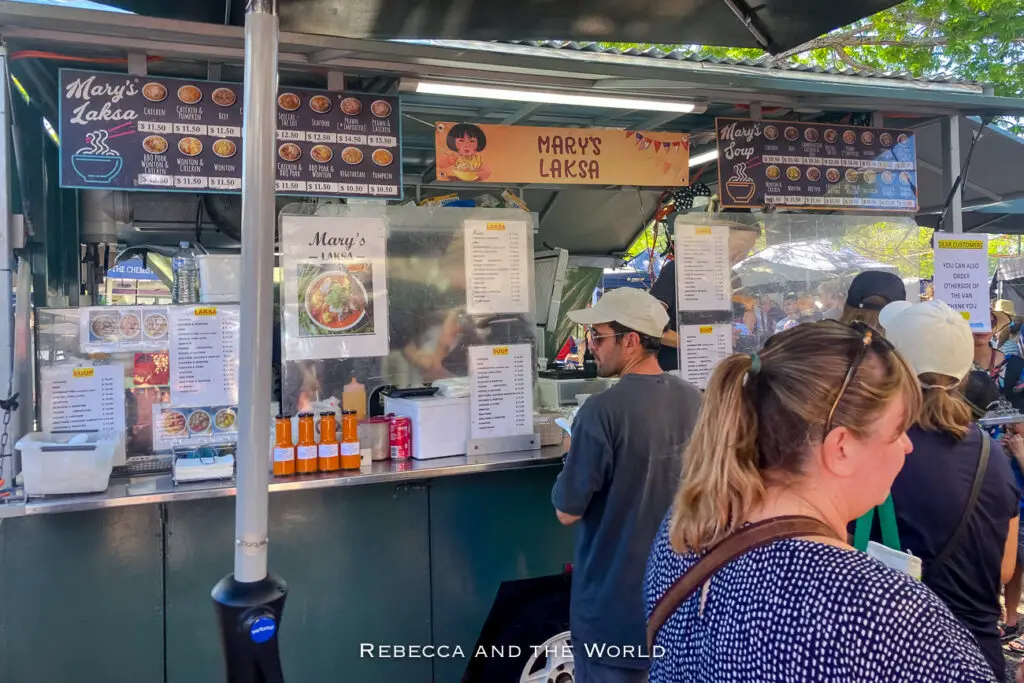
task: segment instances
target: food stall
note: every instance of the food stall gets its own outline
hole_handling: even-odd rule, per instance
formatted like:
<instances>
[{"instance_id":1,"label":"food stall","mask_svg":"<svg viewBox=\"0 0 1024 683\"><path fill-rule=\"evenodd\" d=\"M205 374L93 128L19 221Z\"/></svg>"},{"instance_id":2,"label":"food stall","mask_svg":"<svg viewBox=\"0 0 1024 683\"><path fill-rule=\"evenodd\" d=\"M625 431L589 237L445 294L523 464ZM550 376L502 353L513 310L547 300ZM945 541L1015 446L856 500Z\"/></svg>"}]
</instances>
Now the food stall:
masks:
<instances>
[{"instance_id":1,"label":"food stall","mask_svg":"<svg viewBox=\"0 0 1024 683\"><path fill-rule=\"evenodd\" d=\"M76 668L108 680L209 680L222 668L209 587L231 569L236 482L225 463L244 460L269 483L270 564L291 586L280 648L288 677L323 681L340 668L365 680L459 680L477 641L500 642L509 601L530 610L550 596L545 581L564 587L563 567L572 560L572 532L557 525L548 499L562 453L540 429L539 359L555 355L539 346L535 251L565 249L578 259L572 267L604 269L663 207L663 188L687 184L696 154L714 146L714 117L736 115L737 102L797 100L817 88L822 109L836 116L883 107L904 112L937 107L924 93L952 112L1021 105L954 90L896 89L850 102L850 78L812 82L804 73L753 93L756 73L721 71L709 104L679 94L666 100L690 105L687 112L638 111L620 128L598 108L514 105L486 115L489 102L401 89L401 79L451 76L495 56L463 46L411 45L284 34L278 56L282 79L273 95L278 131L269 159L274 235L265 235L258 256L277 268L277 289L259 291L262 319L278 310L273 334L255 340L240 327L253 283L240 280L238 301L128 302L118 306L78 306L78 248L71 265L47 264L33 291L33 382L21 390L44 431L83 430L83 420L125 437L110 447L111 477L95 492L25 494L24 481L0 507L0 681L74 680ZM244 236L248 208L230 200L245 178L240 152L245 80L239 29L47 8L46 16L2 2L0 24L10 46L71 56L57 82L39 76L41 62L11 61L12 71L35 73L32 101L52 99L61 147L47 150L63 173L51 175L55 194L123 191L134 207L133 216L110 217L118 246L174 248L181 240L226 249ZM828 239L859 249L867 222L784 211L762 219L761 246L747 245L737 262L771 244ZM251 381L239 359L256 352L279 357L280 388L259 407L268 429L240 440L241 402ZM559 56L509 47L522 88L579 81ZM602 76L634 83L678 65L636 64L637 56L605 56ZM461 646L464 656L359 656L361 644ZM30 239L55 252L74 221L35 222ZM478 128L477 154L447 140L463 122ZM620 156L595 164L578 140L593 137ZM22 655L56 639L66 645L62 655L43 659ZM688 350L704 373L725 346ZM427 383L437 394L433 422L420 394ZM908 234L914 221L902 214L887 221ZM324 413L334 414L336 444L323 426ZM516 156L546 139L547 154ZM385 450L379 421L393 412ZM393 55L386 79L380 80L381 54ZM354 439L345 424L350 409L358 420ZM109 118L130 108L141 113L132 120ZM358 465L345 460L352 443L358 443ZM95 614L103 614L103 629L88 628ZM537 644L558 633L536 632Z\"/></svg>"}]
</instances>

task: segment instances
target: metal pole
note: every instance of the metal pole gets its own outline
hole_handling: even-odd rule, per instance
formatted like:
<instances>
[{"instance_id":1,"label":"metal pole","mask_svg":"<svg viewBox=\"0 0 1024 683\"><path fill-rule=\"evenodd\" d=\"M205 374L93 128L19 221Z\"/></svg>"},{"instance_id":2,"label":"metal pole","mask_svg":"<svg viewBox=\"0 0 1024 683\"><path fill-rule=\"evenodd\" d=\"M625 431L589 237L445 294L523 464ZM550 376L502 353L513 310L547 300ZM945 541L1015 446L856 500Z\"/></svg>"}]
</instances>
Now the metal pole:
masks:
<instances>
[{"instance_id":1,"label":"metal pole","mask_svg":"<svg viewBox=\"0 0 1024 683\"><path fill-rule=\"evenodd\" d=\"M14 391L14 303L12 269L14 262L11 240L10 163L9 133L10 129L10 110L8 79L8 60L6 46L0 46L0 399L8 399ZM4 440L6 448L0 449L0 456L0 478L12 483L16 474L13 457L13 442L8 434Z\"/></svg>"},{"instance_id":2,"label":"metal pole","mask_svg":"<svg viewBox=\"0 0 1024 683\"><path fill-rule=\"evenodd\" d=\"M268 449L270 427L273 282L275 215L275 156L278 26L273 0L249 0L245 25L245 51L242 204L242 267L247 276L247 286L242 290L240 317L239 440L237 467L236 534L234 565L235 579L243 583L260 581L267 576L268 472Z\"/></svg>"},{"instance_id":3,"label":"metal pole","mask_svg":"<svg viewBox=\"0 0 1024 683\"><path fill-rule=\"evenodd\" d=\"M284 683L277 637L287 593L286 582L267 572L269 406L271 395L273 275L275 222L275 155L278 25L273 0L249 0L246 11L245 42L242 202L242 260L248 285L241 294L239 405L239 435L237 463L234 573L221 580L212 590L226 662L228 683Z\"/></svg>"},{"instance_id":4,"label":"metal pole","mask_svg":"<svg viewBox=\"0 0 1024 683\"><path fill-rule=\"evenodd\" d=\"M948 192L953 186L961 170L960 143L960 123L958 115L954 115L943 118L941 127L943 146L943 184L944 192ZM963 233L962 196L962 191L956 191L953 196L947 214L946 224L953 233Z\"/></svg>"}]
</instances>

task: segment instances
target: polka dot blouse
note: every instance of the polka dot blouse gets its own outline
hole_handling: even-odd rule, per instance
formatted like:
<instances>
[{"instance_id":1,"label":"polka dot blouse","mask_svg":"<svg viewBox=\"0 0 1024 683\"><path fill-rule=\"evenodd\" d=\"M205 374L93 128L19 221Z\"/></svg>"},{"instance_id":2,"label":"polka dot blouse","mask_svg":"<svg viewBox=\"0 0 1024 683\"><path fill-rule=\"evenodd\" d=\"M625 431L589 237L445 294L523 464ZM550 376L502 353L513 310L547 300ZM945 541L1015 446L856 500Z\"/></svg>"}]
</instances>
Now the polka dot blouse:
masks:
<instances>
[{"instance_id":1,"label":"polka dot blouse","mask_svg":"<svg viewBox=\"0 0 1024 683\"><path fill-rule=\"evenodd\" d=\"M887 568L863 553L791 538L752 551L719 570L711 580L703 613L699 614L700 590L681 606L663 626L656 641L649 683L816 682L970 683L995 681L994 675L969 634L930 590L905 574ZM645 601L648 617L658 600L679 577L696 562L696 554L677 555L668 542L667 518L656 537L647 567Z\"/></svg>"}]
</instances>

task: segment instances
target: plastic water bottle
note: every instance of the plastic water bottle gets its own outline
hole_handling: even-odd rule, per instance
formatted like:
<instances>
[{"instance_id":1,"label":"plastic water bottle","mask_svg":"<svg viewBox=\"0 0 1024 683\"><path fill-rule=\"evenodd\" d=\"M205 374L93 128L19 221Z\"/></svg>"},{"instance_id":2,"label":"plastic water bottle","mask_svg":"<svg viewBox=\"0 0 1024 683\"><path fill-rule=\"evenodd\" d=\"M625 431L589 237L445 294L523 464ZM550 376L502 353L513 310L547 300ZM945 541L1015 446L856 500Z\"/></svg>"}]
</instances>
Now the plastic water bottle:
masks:
<instances>
[{"instance_id":1,"label":"plastic water bottle","mask_svg":"<svg viewBox=\"0 0 1024 683\"><path fill-rule=\"evenodd\" d=\"M195 251L187 241L179 242L179 247L172 259L172 303L197 303L199 299L198 265Z\"/></svg>"}]
</instances>

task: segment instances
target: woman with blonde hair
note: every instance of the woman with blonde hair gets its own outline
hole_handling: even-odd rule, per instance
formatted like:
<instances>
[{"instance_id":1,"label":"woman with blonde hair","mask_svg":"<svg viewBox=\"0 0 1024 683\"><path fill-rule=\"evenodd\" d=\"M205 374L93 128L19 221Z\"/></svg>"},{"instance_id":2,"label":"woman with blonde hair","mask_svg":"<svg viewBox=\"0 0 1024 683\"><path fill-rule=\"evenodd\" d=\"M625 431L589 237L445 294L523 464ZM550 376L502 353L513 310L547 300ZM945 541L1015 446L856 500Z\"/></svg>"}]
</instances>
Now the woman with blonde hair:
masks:
<instances>
[{"instance_id":1,"label":"woman with blonde hair","mask_svg":"<svg viewBox=\"0 0 1024 683\"><path fill-rule=\"evenodd\" d=\"M922 397L915 375L882 336L868 325L823 321L799 326L774 336L759 355L728 357L712 373L693 437L685 451L681 486L651 550L645 586L652 683L770 681L919 681L961 683L995 680L975 641L937 597L912 577L893 570L846 545L846 525L885 500L911 446L906 432L917 416Z\"/></svg>"},{"instance_id":2,"label":"woman with blonde hair","mask_svg":"<svg viewBox=\"0 0 1024 683\"><path fill-rule=\"evenodd\" d=\"M1019 493L1006 452L974 423L975 416L961 391L961 384L971 371L974 345L969 323L947 305L935 300L912 305L902 301L888 305L879 315L887 337L917 375L923 391L923 406L915 425L908 432L913 448L890 490L901 547L923 561L923 583L934 591L974 636L999 682L1005 679L1005 665L999 630L1001 586L1011 580L1017 560Z\"/></svg>"}]
</instances>

